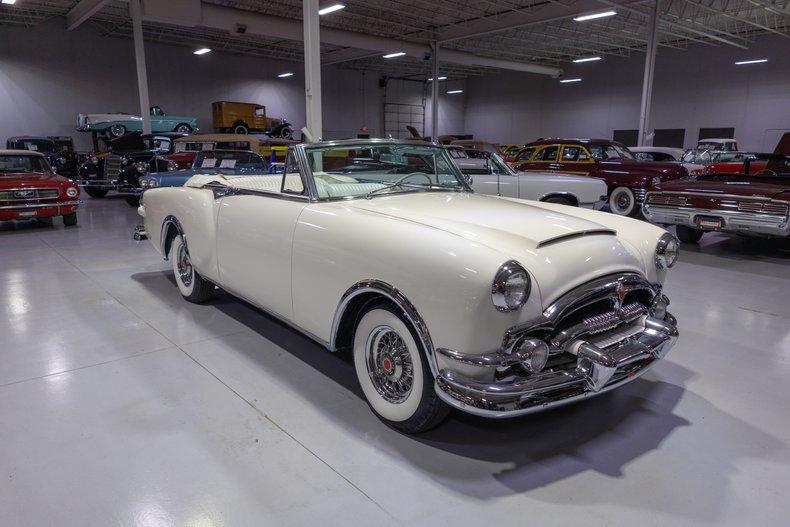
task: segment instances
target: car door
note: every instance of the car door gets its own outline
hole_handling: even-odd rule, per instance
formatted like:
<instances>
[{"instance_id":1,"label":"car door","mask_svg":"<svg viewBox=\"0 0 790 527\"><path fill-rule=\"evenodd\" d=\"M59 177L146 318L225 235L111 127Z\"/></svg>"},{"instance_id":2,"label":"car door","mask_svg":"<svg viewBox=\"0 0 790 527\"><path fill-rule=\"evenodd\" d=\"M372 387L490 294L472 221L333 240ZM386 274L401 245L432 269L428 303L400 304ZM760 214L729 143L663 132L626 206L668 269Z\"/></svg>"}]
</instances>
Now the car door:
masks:
<instances>
[{"instance_id":1,"label":"car door","mask_svg":"<svg viewBox=\"0 0 790 527\"><path fill-rule=\"evenodd\" d=\"M484 194L519 198L518 176L506 167L504 161L497 155L491 154L486 157L488 157L486 166L487 170L482 173L470 174L472 178L472 187L474 191Z\"/></svg>"},{"instance_id":2,"label":"car door","mask_svg":"<svg viewBox=\"0 0 790 527\"><path fill-rule=\"evenodd\" d=\"M302 179L293 158L293 154L289 154L285 174L260 174L240 176L233 185L243 189L237 194L230 194L220 198L217 216L217 247L219 274L222 287L255 304L284 318L291 320L293 316L291 281L291 266L293 235L298 218L309 201Z\"/></svg>"},{"instance_id":3,"label":"car door","mask_svg":"<svg viewBox=\"0 0 790 527\"><path fill-rule=\"evenodd\" d=\"M585 147L581 145L567 145L562 145L557 165L557 169L563 172L586 176L590 176L595 164L593 158Z\"/></svg>"},{"instance_id":4,"label":"car door","mask_svg":"<svg viewBox=\"0 0 790 527\"><path fill-rule=\"evenodd\" d=\"M556 144L551 145L546 145L539 147L530 161L525 163L519 164L517 169L525 171L550 171L559 170L558 157L560 145Z\"/></svg>"}]
</instances>

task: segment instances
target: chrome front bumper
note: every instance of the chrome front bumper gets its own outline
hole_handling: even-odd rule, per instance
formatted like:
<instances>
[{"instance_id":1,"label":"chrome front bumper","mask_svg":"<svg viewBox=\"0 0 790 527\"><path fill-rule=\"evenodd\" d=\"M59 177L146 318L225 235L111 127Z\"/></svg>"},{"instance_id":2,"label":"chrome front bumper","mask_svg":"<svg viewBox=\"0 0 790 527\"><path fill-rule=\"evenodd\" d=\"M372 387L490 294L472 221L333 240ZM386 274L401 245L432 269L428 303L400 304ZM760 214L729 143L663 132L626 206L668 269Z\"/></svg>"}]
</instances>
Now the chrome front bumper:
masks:
<instances>
[{"instance_id":1,"label":"chrome front bumper","mask_svg":"<svg viewBox=\"0 0 790 527\"><path fill-rule=\"evenodd\" d=\"M718 231L749 235L784 237L790 236L790 217L778 215L748 212L686 207L670 207L646 204L643 208L643 212L646 218L653 223L675 225L682 225L702 230ZM705 229L696 223L697 216L705 216L722 218L722 227L718 229Z\"/></svg>"},{"instance_id":2,"label":"chrome front bumper","mask_svg":"<svg viewBox=\"0 0 790 527\"><path fill-rule=\"evenodd\" d=\"M95 179L76 179L77 184L81 187L92 187L100 189L109 190L114 190L118 189L120 185L117 180Z\"/></svg>"},{"instance_id":3,"label":"chrome front bumper","mask_svg":"<svg viewBox=\"0 0 790 527\"><path fill-rule=\"evenodd\" d=\"M42 208L52 208L71 207L80 205L83 201L79 200L72 200L70 201L65 201L49 203L26 203L22 202L10 205L0 205L0 210L18 210L22 211L26 210Z\"/></svg>"}]
</instances>

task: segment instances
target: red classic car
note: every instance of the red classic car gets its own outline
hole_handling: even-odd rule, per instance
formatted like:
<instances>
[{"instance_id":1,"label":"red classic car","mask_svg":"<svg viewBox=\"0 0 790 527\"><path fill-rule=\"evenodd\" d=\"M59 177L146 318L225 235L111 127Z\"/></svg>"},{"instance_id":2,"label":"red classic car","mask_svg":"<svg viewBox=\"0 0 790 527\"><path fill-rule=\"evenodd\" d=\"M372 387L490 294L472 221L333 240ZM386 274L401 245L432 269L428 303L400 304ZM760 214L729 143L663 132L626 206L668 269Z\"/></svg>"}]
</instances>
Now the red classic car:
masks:
<instances>
[{"instance_id":1,"label":"red classic car","mask_svg":"<svg viewBox=\"0 0 790 527\"><path fill-rule=\"evenodd\" d=\"M766 166L759 174L748 175L748 166L746 173L734 174L708 174L686 179L661 183L647 194L643 210L645 217L652 222L667 225L676 225L678 238L683 242L696 243L707 231L719 231L751 236L788 238L790 233L790 157L772 154L767 161Z\"/></svg>"},{"instance_id":2,"label":"red classic car","mask_svg":"<svg viewBox=\"0 0 790 527\"><path fill-rule=\"evenodd\" d=\"M0 150L0 221L14 220L41 219L51 222L53 216L62 216L65 225L69 226L76 225L79 190L77 183L53 172L44 155L26 150Z\"/></svg>"},{"instance_id":3,"label":"red classic car","mask_svg":"<svg viewBox=\"0 0 790 527\"><path fill-rule=\"evenodd\" d=\"M728 152L719 155L715 161L705 166L702 171L703 174L735 174L740 173L757 174L766 168L767 160L762 158L757 154L737 152ZM750 161L747 171L744 170L744 163L747 159Z\"/></svg>"},{"instance_id":4,"label":"red classic car","mask_svg":"<svg viewBox=\"0 0 790 527\"><path fill-rule=\"evenodd\" d=\"M517 155L512 167L522 171L557 171L600 178L606 182L608 189L609 208L615 214L634 216L638 215L645 193L658 183L687 176L687 171L680 163L642 161L636 159L626 146L614 141L598 139L543 139L526 145Z\"/></svg>"}]
</instances>

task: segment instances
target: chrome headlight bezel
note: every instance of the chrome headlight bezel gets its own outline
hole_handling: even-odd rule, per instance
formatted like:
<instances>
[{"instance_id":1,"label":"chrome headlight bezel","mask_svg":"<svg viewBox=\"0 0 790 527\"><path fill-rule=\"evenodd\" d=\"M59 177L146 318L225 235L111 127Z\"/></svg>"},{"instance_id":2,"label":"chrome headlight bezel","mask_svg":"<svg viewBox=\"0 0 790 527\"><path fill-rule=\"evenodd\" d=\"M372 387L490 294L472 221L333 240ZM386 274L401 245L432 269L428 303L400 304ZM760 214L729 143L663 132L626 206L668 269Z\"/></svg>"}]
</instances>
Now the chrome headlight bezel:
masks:
<instances>
[{"instance_id":1,"label":"chrome headlight bezel","mask_svg":"<svg viewBox=\"0 0 790 527\"><path fill-rule=\"evenodd\" d=\"M654 260L657 269L668 269L674 266L679 256L680 242L675 236L669 233L665 233L660 238L656 246Z\"/></svg>"},{"instance_id":2,"label":"chrome headlight bezel","mask_svg":"<svg viewBox=\"0 0 790 527\"><path fill-rule=\"evenodd\" d=\"M134 164L135 170L139 173L144 174L142 173L147 173L149 169L149 164L146 162L138 162Z\"/></svg>"},{"instance_id":3,"label":"chrome headlight bezel","mask_svg":"<svg viewBox=\"0 0 790 527\"><path fill-rule=\"evenodd\" d=\"M141 188L147 189L149 188L153 188L157 186L157 180L151 177L145 177L140 179L140 184Z\"/></svg>"},{"instance_id":4,"label":"chrome headlight bezel","mask_svg":"<svg viewBox=\"0 0 790 527\"><path fill-rule=\"evenodd\" d=\"M531 279L528 272L515 260L511 260L502 264L496 274L492 283L492 302L497 310L501 312L511 312L520 308L525 304L529 297L531 290Z\"/></svg>"},{"instance_id":5,"label":"chrome headlight bezel","mask_svg":"<svg viewBox=\"0 0 790 527\"><path fill-rule=\"evenodd\" d=\"M79 195L79 191L78 187L68 187L66 190L66 195L69 197L73 198L78 196Z\"/></svg>"}]
</instances>

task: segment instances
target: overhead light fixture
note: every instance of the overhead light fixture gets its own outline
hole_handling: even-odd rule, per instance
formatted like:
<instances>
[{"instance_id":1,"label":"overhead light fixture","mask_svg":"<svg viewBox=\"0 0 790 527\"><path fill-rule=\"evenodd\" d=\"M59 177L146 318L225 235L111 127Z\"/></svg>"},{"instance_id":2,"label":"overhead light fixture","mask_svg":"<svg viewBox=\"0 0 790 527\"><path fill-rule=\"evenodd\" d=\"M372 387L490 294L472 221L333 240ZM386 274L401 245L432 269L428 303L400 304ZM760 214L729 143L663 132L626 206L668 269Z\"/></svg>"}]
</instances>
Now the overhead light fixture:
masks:
<instances>
[{"instance_id":1,"label":"overhead light fixture","mask_svg":"<svg viewBox=\"0 0 790 527\"><path fill-rule=\"evenodd\" d=\"M616 11L606 11L602 12L584 15L578 17L574 17L573 20L579 22L590 20L607 17L617 15Z\"/></svg>"},{"instance_id":2,"label":"overhead light fixture","mask_svg":"<svg viewBox=\"0 0 790 527\"><path fill-rule=\"evenodd\" d=\"M463 90L461 89L455 89L457 90L452 90L445 92L448 94L458 94L463 93Z\"/></svg>"},{"instance_id":3,"label":"overhead light fixture","mask_svg":"<svg viewBox=\"0 0 790 527\"><path fill-rule=\"evenodd\" d=\"M318 12L319 15L323 15L327 14L344 9L346 6L340 3L335 3L319 9Z\"/></svg>"},{"instance_id":4,"label":"overhead light fixture","mask_svg":"<svg viewBox=\"0 0 790 527\"><path fill-rule=\"evenodd\" d=\"M284 78L293 76L295 74L292 72L285 72L278 75L276 75L280 78Z\"/></svg>"},{"instance_id":5,"label":"overhead light fixture","mask_svg":"<svg viewBox=\"0 0 790 527\"><path fill-rule=\"evenodd\" d=\"M447 80L448 77L444 76L439 76L438 79L440 81ZM433 81L433 77L429 77L431 78L428 78L428 81Z\"/></svg>"},{"instance_id":6,"label":"overhead light fixture","mask_svg":"<svg viewBox=\"0 0 790 527\"><path fill-rule=\"evenodd\" d=\"M209 48L203 47L205 48L201 48L194 51L193 54L198 55L203 55L213 51Z\"/></svg>"},{"instance_id":7,"label":"overhead light fixture","mask_svg":"<svg viewBox=\"0 0 790 527\"><path fill-rule=\"evenodd\" d=\"M596 61L603 59L599 56L592 56L594 57L590 57L575 59L571 62L576 63L580 63Z\"/></svg>"},{"instance_id":8,"label":"overhead light fixture","mask_svg":"<svg viewBox=\"0 0 790 527\"><path fill-rule=\"evenodd\" d=\"M735 62L735 65L744 65L749 64L764 63L768 61L768 59L753 59L755 60L751 60L739 61Z\"/></svg>"},{"instance_id":9,"label":"overhead light fixture","mask_svg":"<svg viewBox=\"0 0 790 527\"><path fill-rule=\"evenodd\" d=\"M383 54L383 58L387 59L392 58L398 57L406 55L406 53L404 52L394 52L396 53L392 53L384 55Z\"/></svg>"},{"instance_id":10,"label":"overhead light fixture","mask_svg":"<svg viewBox=\"0 0 790 527\"><path fill-rule=\"evenodd\" d=\"M16 2L16 0L2 0L2 4L11 5L15 4Z\"/></svg>"},{"instance_id":11,"label":"overhead light fixture","mask_svg":"<svg viewBox=\"0 0 790 527\"><path fill-rule=\"evenodd\" d=\"M562 83L572 83L581 82L582 80L582 78L571 78L567 79L563 79L558 82Z\"/></svg>"}]
</instances>

